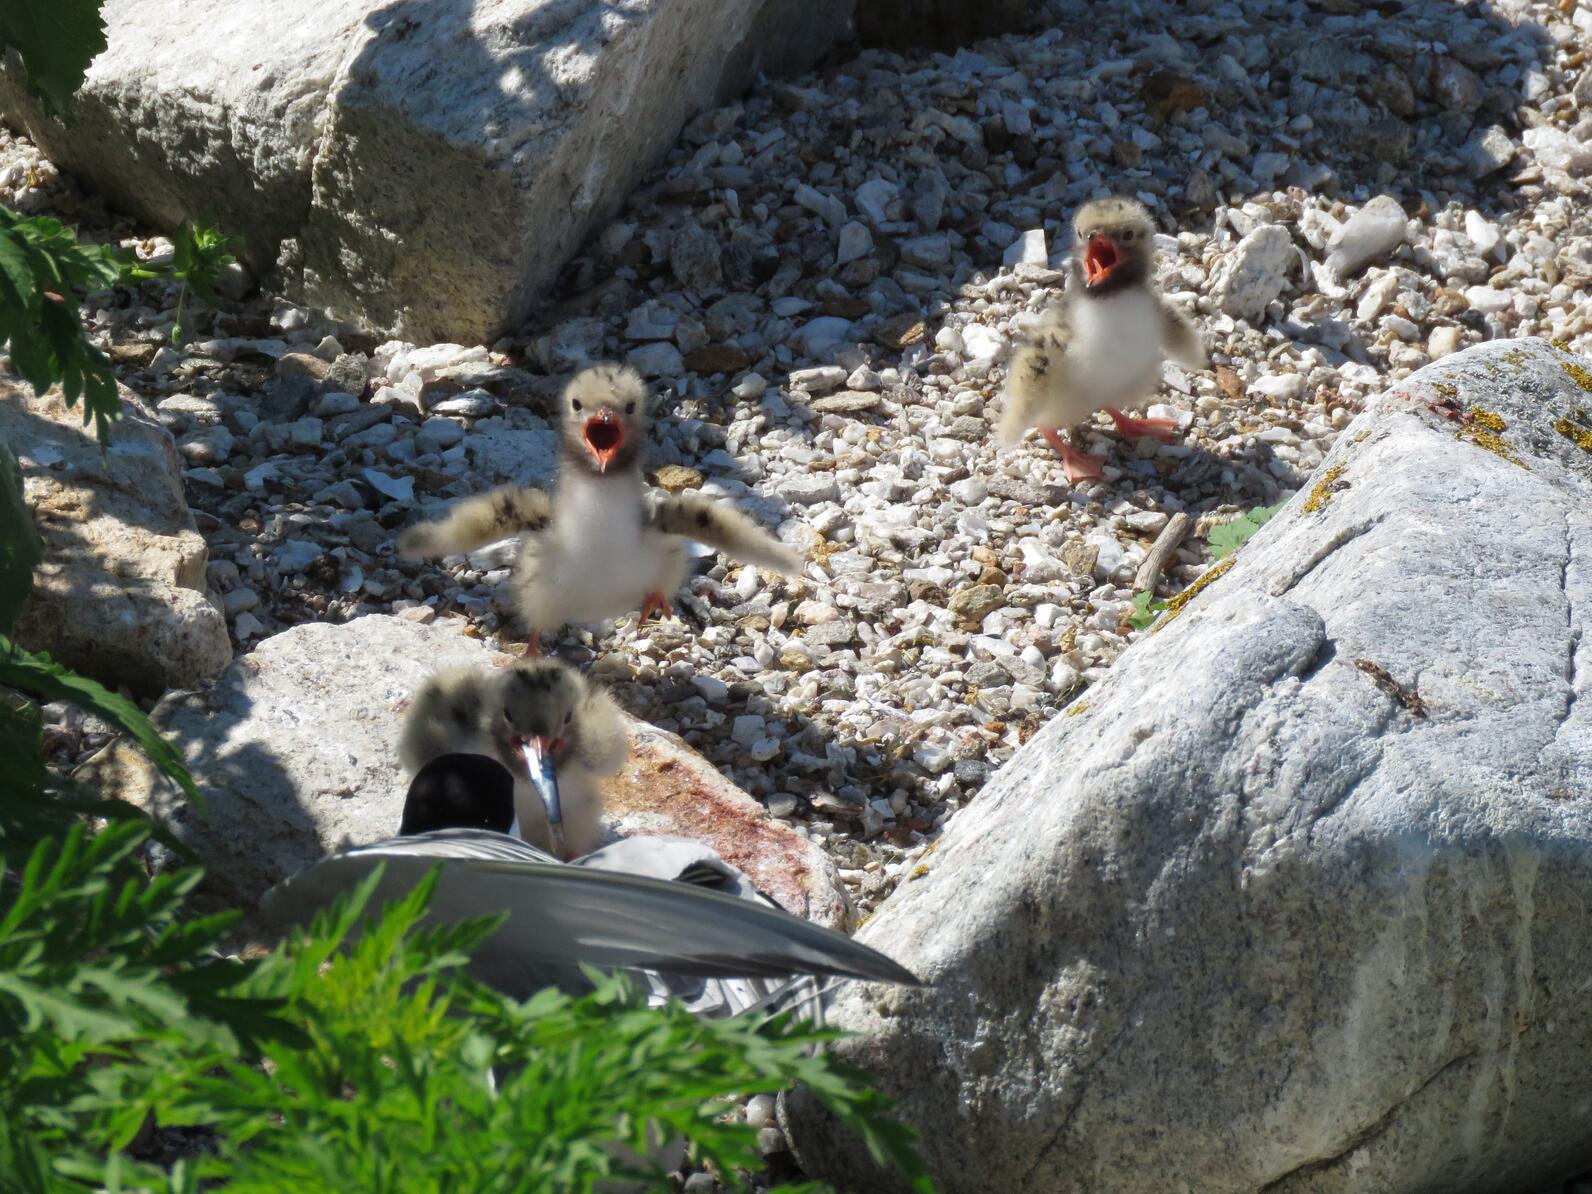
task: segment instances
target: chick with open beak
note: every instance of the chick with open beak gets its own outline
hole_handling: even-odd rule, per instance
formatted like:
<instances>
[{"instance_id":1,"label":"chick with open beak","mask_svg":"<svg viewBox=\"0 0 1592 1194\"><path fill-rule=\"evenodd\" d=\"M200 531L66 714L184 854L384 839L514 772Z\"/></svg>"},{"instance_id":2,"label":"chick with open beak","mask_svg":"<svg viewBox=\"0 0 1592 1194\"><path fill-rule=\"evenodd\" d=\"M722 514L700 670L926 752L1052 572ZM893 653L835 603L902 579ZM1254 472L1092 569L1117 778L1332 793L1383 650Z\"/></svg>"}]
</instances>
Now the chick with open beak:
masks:
<instances>
[{"instance_id":1,"label":"chick with open beak","mask_svg":"<svg viewBox=\"0 0 1592 1194\"><path fill-rule=\"evenodd\" d=\"M1169 357L1190 369L1203 369L1208 361L1202 343L1187 318L1166 303L1154 287L1152 245L1155 228L1146 209L1133 199L1113 198L1089 202L1074 217L1079 284L1042 315L1013 356L1007 373L1006 400L1000 431L1001 441L1014 445L1029 427L1036 427L1061 456L1066 477L1074 483L1101 477L1104 458L1082 454L1059 436L1059 429L1087 422L1095 410L1107 412L1122 435L1171 441L1177 430L1174 420L1135 417L1123 412L1147 404L1158 386L1163 360Z\"/></svg>"},{"instance_id":2,"label":"chick with open beak","mask_svg":"<svg viewBox=\"0 0 1592 1194\"><path fill-rule=\"evenodd\" d=\"M606 474L624 445L626 438L625 425L614 406L605 404L583 421L581 434L582 444L593 466L599 475Z\"/></svg>"},{"instance_id":3,"label":"chick with open beak","mask_svg":"<svg viewBox=\"0 0 1592 1194\"><path fill-rule=\"evenodd\" d=\"M671 615L670 600L687 575L686 539L702 543L747 564L793 575L802 571L802 557L730 505L698 493L648 493L642 467L648 425L644 382L633 370L618 365L596 365L577 373L564 391L559 470L553 492L508 485L458 502L442 520L410 527L399 540L399 554L413 557L466 551L516 534L523 542L511 583L515 604L528 632L527 656L538 653L541 633L571 622L594 623L640 610L642 621L655 612Z\"/></svg>"},{"instance_id":4,"label":"chick with open beak","mask_svg":"<svg viewBox=\"0 0 1592 1194\"><path fill-rule=\"evenodd\" d=\"M432 675L413 698L400 745L400 758L407 770L416 774L433 760L448 754L475 754L497 759L514 778L514 812L521 838L563 859L588 853L598 844L601 824L601 780L622 768L629 748L617 707L602 689L560 660L536 659L499 669L453 668Z\"/></svg>"},{"instance_id":5,"label":"chick with open beak","mask_svg":"<svg viewBox=\"0 0 1592 1194\"><path fill-rule=\"evenodd\" d=\"M1093 298L1101 298L1150 283L1152 269L1152 241L1155 229L1146 210L1134 200L1108 199L1086 204L1075 217L1074 226L1077 248L1086 293Z\"/></svg>"}]
</instances>

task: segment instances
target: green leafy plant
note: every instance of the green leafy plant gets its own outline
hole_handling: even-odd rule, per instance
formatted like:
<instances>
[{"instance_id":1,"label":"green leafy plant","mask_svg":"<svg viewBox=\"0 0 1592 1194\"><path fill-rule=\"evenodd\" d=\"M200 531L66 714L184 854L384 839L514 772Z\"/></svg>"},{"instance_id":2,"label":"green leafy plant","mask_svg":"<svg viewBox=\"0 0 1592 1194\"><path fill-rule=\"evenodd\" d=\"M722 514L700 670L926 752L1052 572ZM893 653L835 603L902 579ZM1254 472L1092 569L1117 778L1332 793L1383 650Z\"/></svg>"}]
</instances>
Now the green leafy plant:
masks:
<instances>
[{"instance_id":1,"label":"green leafy plant","mask_svg":"<svg viewBox=\"0 0 1592 1194\"><path fill-rule=\"evenodd\" d=\"M375 877L262 959L238 962L214 951L236 914L185 920L180 905L198 878L195 870L119 885L105 875L128 861L141 836L131 825L43 844L23 872L0 928L0 1098L10 1138L0 1137L0 1171L17 1172L28 1158L42 1191L113 1186L175 1191L201 1179L237 1191L591 1191L614 1179L666 1190L666 1164L648 1154L677 1137L737 1187L736 1169L758 1167L755 1130L726 1116L733 1096L805 1081L864 1138L879 1160L902 1165L916 1190L930 1191L906 1130L888 1119L883 1101L858 1074L814 1049L835 1034L787 1019L706 1021L677 1006L646 1008L620 978L599 979L594 993L577 999L551 989L519 1004L465 977L461 964L496 927L496 918L422 929L437 873L360 928ZM123 1152L149 1124L205 1131L208 1147L169 1172Z\"/></svg>"},{"instance_id":2,"label":"green leafy plant","mask_svg":"<svg viewBox=\"0 0 1592 1194\"><path fill-rule=\"evenodd\" d=\"M7 0L0 8L0 51L15 47L24 63L29 91L38 97L46 110L61 118L67 115L71 97L82 83L91 60L106 48L105 27L100 11L102 0Z\"/></svg>"},{"instance_id":3,"label":"green leafy plant","mask_svg":"<svg viewBox=\"0 0 1592 1194\"><path fill-rule=\"evenodd\" d=\"M185 222L172 237L176 248L170 265L154 266L137 262L130 253L106 246L79 243L72 231L48 216L23 217L0 206L0 342L8 343L13 366L38 394L59 382L69 409L83 399L85 424L92 418L102 443L108 439L110 423L120 411L115 378L107 358L87 339L74 294L144 279L168 278L182 281L172 339L181 340L184 305L189 288L212 305L219 300L214 287L221 269L233 262L232 241L211 227Z\"/></svg>"},{"instance_id":4,"label":"green leafy plant","mask_svg":"<svg viewBox=\"0 0 1592 1194\"><path fill-rule=\"evenodd\" d=\"M40 216L24 217L0 207L0 341L8 341L13 367L39 394L59 382L69 407L83 398L85 424L92 417L102 442L108 437L110 421L120 412L115 380L105 356L86 339L74 291L100 289L113 285L123 272L115 253L103 246L79 245L74 234L54 219Z\"/></svg>"},{"instance_id":5,"label":"green leafy plant","mask_svg":"<svg viewBox=\"0 0 1592 1194\"><path fill-rule=\"evenodd\" d=\"M1256 507L1233 521L1212 528L1207 536L1211 559L1219 559L1235 551L1256 534L1260 528L1285 506L1286 502L1267 507Z\"/></svg>"},{"instance_id":6,"label":"green leafy plant","mask_svg":"<svg viewBox=\"0 0 1592 1194\"><path fill-rule=\"evenodd\" d=\"M141 279L167 278L181 281L172 338L181 342L185 303L189 289L212 306L218 305L216 285L221 269L234 262L234 241L210 226L186 220L173 234L174 254L170 264L157 267L138 262L130 253L107 246L79 244L72 231L48 216L27 217L0 206L0 344L8 344L14 368L39 394L59 382L69 408L83 399L85 424L93 419L100 442L108 440L110 422L119 413L115 377L105 356L87 339L74 294ZM100 0L9 0L0 7L0 53L14 47L22 58L29 90L56 116L66 118L73 93L82 84L89 62L106 47Z\"/></svg>"},{"instance_id":7,"label":"green leafy plant","mask_svg":"<svg viewBox=\"0 0 1592 1194\"><path fill-rule=\"evenodd\" d=\"M1146 629L1154 623L1162 611L1168 607L1168 601L1156 599L1151 591L1141 591L1133 595L1130 604L1133 612L1126 616L1127 623L1135 629L1141 630Z\"/></svg>"},{"instance_id":8,"label":"green leafy plant","mask_svg":"<svg viewBox=\"0 0 1592 1194\"><path fill-rule=\"evenodd\" d=\"M0 527L5 529L0 535L0 629L13 626L27 596L33 572L42 558L42 548L24 499L22 480L16 460L4 442L0 439Z\"/></svg>"},{"instance_id":9,"label":"green leafy plant","mask_svg":"<svg viewBox=\"0 0 1592 1194\"><path fill-rule=\"evenodd\" d=\"M174 255L169 266L156 267L135 263L123 263L122 279L173 278L181 280L172 335L173 343L181 343L186 298L190 289L212 307L219 305L220 300L216 288L221 270L236 260L233 251L237 241L224 235L216 227L185 220L173 233Z\"/></svg>"}]
</instances>

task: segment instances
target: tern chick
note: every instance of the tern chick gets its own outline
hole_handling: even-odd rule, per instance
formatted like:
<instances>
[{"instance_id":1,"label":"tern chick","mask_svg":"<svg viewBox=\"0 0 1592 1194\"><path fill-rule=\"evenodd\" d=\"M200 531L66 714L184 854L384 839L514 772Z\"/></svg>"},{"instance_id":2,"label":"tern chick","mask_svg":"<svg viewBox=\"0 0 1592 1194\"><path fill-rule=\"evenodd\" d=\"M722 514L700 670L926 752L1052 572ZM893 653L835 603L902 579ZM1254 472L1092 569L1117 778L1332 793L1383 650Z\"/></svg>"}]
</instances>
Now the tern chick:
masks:
<instances>
[{"instance_id":1,"label":"tern chick","mask_svg":"<svg viewBox=\"0 0 1592 1194\"><path fill-rule=\"evenodd\" d=\"M1190 322L1158 294L1152 276L1153 223L1144 207L1131 199L1111 198L1089 202L1079 210L1074 223L1082 285L1069 290L1060 303L1045 311L1031 334L1014 355L1008 370L1005 408L1000 427L1001 442L1014 445L1029 427L1036 427L1061 455L1067 479L1073 483L1102 476L1102 458L1081 454L1060 438L1057 429L1084 423L1097 410L1105 410L1125 437L1149 436L1169 442L1177 431L1174 420L1131 417L1123 412L1145 405L1159 384L1162 362L1167 356L1193 370L1206 367L1207 354Z\"/></svg>"},{"instance_id":2,"label":"tern chick","mask_svg":"<svg viewBox=\"0 0 1592 1194\"><path fill-rule=\"evenodd\" d=\"M562 858L584 854L595 848L601 832L601 778L618 773L628 755L628 742L617 707L607 694L568 665L553 659L536 659L500 669L451 668L431 676L414 697L398 749L402 764L419 781L427 764L449 754L483 755L504 765L514 777L514 815L521 838ZM443 788L432 799L446 810L449 792ZM415 828L433 827L437 822L433 813L429 824L419 823ZM481 827L506 830L510 826L493 824Z\"/></svg>"},{"instance_id":3,"label":"tern chick","mask_svg":"<svg viewBox=\"0 0 1592 1194\"><path fill-rule=\"evenodd\" d=\"M577 373L564 392L560 465L553 492L507 485L456 503L442 520L410 527L398 540L399 554L413 558L463 552L517 534L525 538L511 581L516 605L530 634L526 654L537 654L541 635L570 622L597 622L640 609L642 621L654 613L673 614L669 599L679 589L686 572L685 540L695 540L742 562L788 574L800 573L803 558L736 509L698 494L648 494L641 474L647 423L645 386L633 369L601 364Z\"/></svg>"}]
</instances>

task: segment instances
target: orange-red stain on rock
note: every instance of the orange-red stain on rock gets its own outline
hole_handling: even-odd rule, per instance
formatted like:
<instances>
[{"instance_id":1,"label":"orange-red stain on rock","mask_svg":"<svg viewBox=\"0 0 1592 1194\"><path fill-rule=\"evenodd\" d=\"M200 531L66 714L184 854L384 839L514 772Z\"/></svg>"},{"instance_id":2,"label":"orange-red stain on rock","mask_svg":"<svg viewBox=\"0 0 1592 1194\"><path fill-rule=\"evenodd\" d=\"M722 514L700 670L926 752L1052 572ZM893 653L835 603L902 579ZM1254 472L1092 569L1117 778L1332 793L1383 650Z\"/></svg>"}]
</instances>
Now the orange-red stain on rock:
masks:
<instances>
[{"instance_id":1,"label":"orange-red stain on rock","mask_svg":"<svg viewBox=\"0 0 1592 1194\"><path fill-rule=\"evenodd\" d=\"M767 811L676 736L627 717L632 754L621 772L603 785L607 818L626 838L647 834L668 834L698 840L712 847L724 860L746 873L763 892L794 914L831 927L846 928L850 905L834 865L821 848L770 816Z\"/></svg>"}]
</instances>

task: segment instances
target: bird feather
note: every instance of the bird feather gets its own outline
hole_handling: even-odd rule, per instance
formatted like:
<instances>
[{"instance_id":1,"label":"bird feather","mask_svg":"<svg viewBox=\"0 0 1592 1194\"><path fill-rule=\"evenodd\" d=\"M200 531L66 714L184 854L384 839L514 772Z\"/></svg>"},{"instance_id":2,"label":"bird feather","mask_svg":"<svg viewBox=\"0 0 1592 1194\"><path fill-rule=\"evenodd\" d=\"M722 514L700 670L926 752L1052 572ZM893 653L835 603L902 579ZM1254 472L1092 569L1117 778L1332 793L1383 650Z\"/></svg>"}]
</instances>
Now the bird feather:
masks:
<instances>
[{"instance_id":1,"label":"bird feather","mask_svg":"<svg viewBox=\"0 0 1592 1194\"><path fill-rule=\"evenodd\" d=\"M374 896L378 902L402 897L438 863L442 867L429 915L443 922L504 910L508 918L479 950L472 970L482 979L519 998L549 984L581 986L581 965L712 978L773 978L805 973L920 986L918 978L884 955L841 934L763 904L694 885L625 872L562 864L520 840L487 831L454 829L401 838L346 850L311 865L266 892L261 908L268 919L281 924L304 923L379 866L384 868Z\"/></svg>"},{"instance_id":2,"label":"bird feather","mask_svg":"<svg viewBox=\"0 0 1592 1194\"><path fill-rule=\"evenodd\" d=\"M1047 308L1018 346L1007 371L1006 400L998 432L1000 441L1008 446L1016 443L1028 428L1045 423L1046 412L1066 404L1071 385L1068 357L1068 349L1072 334L1068 310L1064 304Z\"/></svg>"},{"instance_id":3,"label":"bird feather","mask_svg":"<svg viewBox=\"0 0 1592 1194\"><path fill-rule=\"evenodd\" d=\"M1162 342L1171 359L1190 370L1203 370L1208 364L1208 355L1200 336L1187 316L1163 300L1159 302L1162 324Z\"/></svg>"},{"instance_id":4,"label":"bird feather","mask_svg":"<svg viewBox=\"0 0 1592 1194\"><path fill-rule=\"evenodd\" d=\"M467 552L483 545L522 533L534 534L545 530L551 517L551 500L545 491L531 487L505 485L454 503L440 520L413 525L398 538L398 555L411 559Z\"/></svg>"},{"instance_id":5,"label":"bird feather","mask_svg":"<svg viewBox=\"0 0 1592 1194\"><path fill-rule=\"evenodd\" d=\"M648 509L648 524L658 530L702 543L739 561L788 575L800 575L804 561L799 553L764 530L742 512L700 494L684 493L679 495L653 496Z\"/></svg>"}]
</instances>

